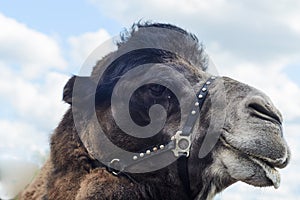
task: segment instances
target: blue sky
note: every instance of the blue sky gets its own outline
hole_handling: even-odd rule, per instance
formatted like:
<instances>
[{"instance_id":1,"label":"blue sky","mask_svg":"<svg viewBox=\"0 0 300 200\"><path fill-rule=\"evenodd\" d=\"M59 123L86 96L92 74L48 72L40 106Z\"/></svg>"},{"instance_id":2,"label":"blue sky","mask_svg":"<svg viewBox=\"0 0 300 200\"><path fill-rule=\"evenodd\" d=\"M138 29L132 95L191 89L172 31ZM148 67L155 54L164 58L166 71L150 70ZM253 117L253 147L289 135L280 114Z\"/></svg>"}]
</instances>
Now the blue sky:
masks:
<instances>
[{"instance_id":1,"label":"blue sky","mask_svg":"<svg viewBox=\"0 0 300 200\"><path fill-rule=\"evenodd\" d=\"M300 70L299 63L294 63L290 65L285 69L284 73L286 73L291 80L292 80L299 85L300 85L300 80L299 76L300 74Z\"/></svg>"},{"instance_id":2,"label":"blue sky","mask_svg":"<svg viewBox=\"0 0 300 200\"><path fill-rule=\"evenodd\" d=\"M42 164L43 158L49 150L48 143L49 136L61 118L68 106L61 101L62 89L65 83L72 74L78 73L87 56L100 44L141 19L173 23L195 33L204 44L208 53L217 67L220 74L232 77L261 89L271 98L284 115L285 121L284 126L285 136L292 149L293 158L290 166L282 170L282 186L276 191L272 188L258 189L242 183L234 185L217 197L217 199L294 199L299 198L300 178L298 171L300 163L300 100L300 2L296 0L279 1L275 3L269 0L240 1L236 0L187 1L177 0L128 1L114 0L106 1L102 0L52 1L22 1L0 1L0 111L0 158L13 163L17 160L32 163L38 167ZM8 177L5 181L0 182L0 195L5 194L4 187L11 194L21 188L22 184L16 188L9 184L12 179ZM30 165L29 169L36 169Z\"/></svg>"},{"instance_id":3,"label":"blue sky","mask_svg":"<svg viewBox=\"0 0 300 200\"><path fill-rule=\"evenodd\" d=\"M111 34L115 34L119 32L122 25L115 20L106 17L93 5L87 1L73 1L72 3L68 1L38 1L31 0L27 1L0 1L0 11L4 14L26 24L30 27L49 35L58 35L61 37L67 37L71 35L77 35L86 32L90 32L98 30L100 27L106 29Z\"/></svg>"}]
</instances>

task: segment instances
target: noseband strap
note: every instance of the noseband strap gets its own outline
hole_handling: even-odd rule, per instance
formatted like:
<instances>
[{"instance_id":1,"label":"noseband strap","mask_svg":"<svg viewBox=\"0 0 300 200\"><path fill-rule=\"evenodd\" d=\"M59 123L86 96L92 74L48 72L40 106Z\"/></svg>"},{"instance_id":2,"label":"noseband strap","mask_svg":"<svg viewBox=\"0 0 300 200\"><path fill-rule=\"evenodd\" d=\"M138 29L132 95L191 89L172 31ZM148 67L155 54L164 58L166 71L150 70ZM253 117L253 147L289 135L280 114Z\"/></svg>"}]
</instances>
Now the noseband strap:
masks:
<instances>
[{"instance_id":1,"label":"noseband strap","mask_svg":"<svg viewBox=\"0 0 300 200\"><path fill-rule=\"evenodd\" d=\"M177 160L177 169L179 177L182 183L189 198L191 199L191 193L189 176L188 163L188 158L191 145L191 139L190 141L191 134L198 118L202 107L208 94L208 88L211 83L217 78L213 76L207 80L197 94L197 100L192 107L192 108L185 124L182 129L183 130L176 133L180 133L179 139L180 140L175 142L180 146L181 140L186 140L186 138L189 138L188 142L189 142L187 146L188 146L187 152L183 153L185 154L178 155L179 157ZM175 151L174 154L176 155Z\"/></svg>"},{"instance_id":2,"label":"noseband strap","mask_svg":"<svg viewBox=\"0 0 300 200\"><path fill-rule=\"evenodd\" d=\"M188 157L189 155L191 144L191 134L198 118L200 114L200 111L204 103L208 93L208 88L211 84L216 78L217 77L213 76L206 81L196 95L197 95L197 99L191 106L192 108L182 129L182 130L176 132L175 136L172 137L171 140L175 140L175 148L173 151L175 156L178 157L182 155L182 154Z\"/></svg>"}]
</instances>

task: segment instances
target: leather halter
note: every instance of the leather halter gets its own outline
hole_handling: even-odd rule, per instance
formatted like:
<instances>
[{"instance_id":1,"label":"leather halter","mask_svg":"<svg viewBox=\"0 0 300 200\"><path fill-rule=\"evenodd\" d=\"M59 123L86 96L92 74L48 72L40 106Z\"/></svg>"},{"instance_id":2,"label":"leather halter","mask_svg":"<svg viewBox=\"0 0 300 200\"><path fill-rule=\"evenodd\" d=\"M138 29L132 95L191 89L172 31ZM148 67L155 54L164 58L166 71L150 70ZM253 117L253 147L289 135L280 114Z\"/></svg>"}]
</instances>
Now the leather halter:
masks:
<instances>
[{"instance_id":1,"label":"leather halter","mask_svg":"<svg viewBox=\"0 0 300 200\"><path fill-rule=\"evenodd\" d=\"M134 180L125 172L128 167L136 165L141 162L151 158L157 156L162 153L169 151L173 151L175 157L178 157L177 162L178 173L181 180L189 197L191 196L190 185L188 167L188 158L190 154L191 142L191 134L193 130L195 124L200 114L200 111L204 103L208 93L208 88L211 84L216 78L214 75L205 82L197 94L197 100L192 106L192 108L182 129L182 130L177 131L175 135L171 137L171 141L166 145L161 144L154 147L150 148L144 152L135 154L130 158L126 158L124 157L120 158L116 158L112 160L108 163L106 163L106 167L109 172L116 176L122 174L128 177L132 180Z\"/></svg>"}]
</instances>

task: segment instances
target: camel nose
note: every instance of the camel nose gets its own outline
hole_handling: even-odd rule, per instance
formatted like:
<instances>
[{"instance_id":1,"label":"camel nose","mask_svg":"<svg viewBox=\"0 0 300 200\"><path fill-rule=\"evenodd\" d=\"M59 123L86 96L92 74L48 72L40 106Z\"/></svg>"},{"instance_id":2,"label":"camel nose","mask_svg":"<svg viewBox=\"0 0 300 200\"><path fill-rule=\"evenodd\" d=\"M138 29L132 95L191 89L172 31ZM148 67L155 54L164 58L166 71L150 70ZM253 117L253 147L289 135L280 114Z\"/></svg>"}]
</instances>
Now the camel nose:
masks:
<instances>
[{"instance_id":1,"label":"camel nose","mask_svg":"<svg viewBox=\"0 0 300 200\"><path fill-rule=\"evenodd\" d=\"M247 108L249 108L252 114L259 118L273 122L281 125L283 120L282 121L282 116L280 113L272 103L268 100L267 99L260 96L255 96L250 99L249 99L246 104Z\"/></svg>"},{"instance_id":2,"label":"camel nose","mask_svg":"<svg viewBox=\"0 0 300 200\"><path fill-rule=\"evenodd\" d=\"M249 110L250 114L260 119L268 121L280 126L281 126L283 121L281 113L278 110L272 103L269 99L269 98L263 95L254 95L256 96L251 96L246 102L246 108ZM278 149L281 149L280 152L277 151L276 155L270 156L266 155L262 155L258 157L265 161L271 166L273 167L280 168L284 168L288 163L290 159L290 151L285 141L283 139L282 130L280 127L281 131L279 131L280 135L280 137L278 133L278 140L279 140L277 144Z\"/></svg>"}]
</instances>

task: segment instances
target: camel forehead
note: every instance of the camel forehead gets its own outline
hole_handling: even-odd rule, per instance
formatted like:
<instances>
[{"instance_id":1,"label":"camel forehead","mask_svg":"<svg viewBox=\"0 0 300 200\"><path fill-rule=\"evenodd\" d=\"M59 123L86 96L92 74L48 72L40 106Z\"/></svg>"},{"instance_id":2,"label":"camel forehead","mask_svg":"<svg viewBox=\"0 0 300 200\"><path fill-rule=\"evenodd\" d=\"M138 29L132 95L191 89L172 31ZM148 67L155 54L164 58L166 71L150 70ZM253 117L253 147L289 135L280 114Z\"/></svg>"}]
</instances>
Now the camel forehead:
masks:
<instances>
[{"instance_id":1,"label":"camel forehead","mask_svg":"<svg viewBox=\"0 0 300 200\"><path fill-rule=\"evenodd\" d=\"M120 56L132 51L139 49L153 48L171 52L177 55L190 63L195 67L200 69L206 72L207 66L207 57L204 52L202 44L198 42L198 40L195 35L191 34L180 28L173 26L167 26L160 24L153 26L145 24L137 24L130 30L128 30L121 34L121 38L118 43L118 50L114 52L109 54L98 62L98 63L94 68L92 75L98 76L101 67L112 62Z\"/></svg>"}]
</instances>

